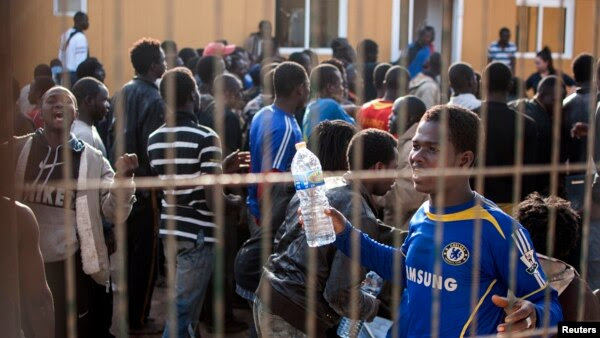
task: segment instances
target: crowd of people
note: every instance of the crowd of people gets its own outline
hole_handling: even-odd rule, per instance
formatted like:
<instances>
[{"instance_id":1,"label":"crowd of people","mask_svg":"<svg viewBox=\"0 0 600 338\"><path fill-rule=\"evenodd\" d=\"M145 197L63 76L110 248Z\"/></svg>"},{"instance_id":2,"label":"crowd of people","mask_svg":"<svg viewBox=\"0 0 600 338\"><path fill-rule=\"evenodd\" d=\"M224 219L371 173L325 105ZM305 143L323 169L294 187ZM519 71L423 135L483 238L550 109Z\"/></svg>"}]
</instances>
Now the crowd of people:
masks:
<instances>
[{"instance_id":1,"label":"crowd of people","mask_svg":"<svg viewBox=\"0 0 600 338\"><path fill-rule=\"evenodd\" d=\"M600 215L592 211L588 241L582 241L585 194L590 194L596 210L600 192L595 184L590 192L581 183L592 179L584 165L589 158L600 159L600 126L590 126L590 109L600 96L600 61L583 52L572 61L572 78L552 66L552 54L546 47L536 55L536 72L524 82L514 75L516 46L510 42L510 29L502 28L488 50L488 64L480 71L461 61L443 69L432 26L423 27L398 61L380 63L377 42L367 38L353 48L345 37L331 40L332 58L321 61L311 49L280 56L270 22L262 21L241 48L219 39L201 48L179 48L175 41L143 38L135 42L128 53L136 76L112 94L104 83L106 73L100 60L90 56L85 30L90 26L87 14L77 12L73 27L61 36L58 58L35 67L31 83L15 89L14 139L4 134L2 152L14 152L13 176L3 176L3 186L15 185L14 196L0 201L3 212L16 205L16 223L6 229L17 236L18 278L5 282L20 290L1 304L15 310L14 336L67 337L67 312L75 310L78 337L112 337L113 291L127 291L128 333L184 337L198 337L200 320L212 331L214 288L225 288L224 326L227 332L248 330L253 337L334 336L342 316L370 321L377 315L393 320L392 336L456 336L515 332L556 325L560 319L575 320L582 306L584 320L600 320L600 302L592 290L600 288ZM201 179L205 175L288 172L300 141L319 157L325 174L330 216L338 239L332 244L310 249L304 234L302 209L292 183L221 187L197 184L171 186L172 181ZM443 184L427 170L443 167L466 171L477 166L502 167L518 165L548 167L555 161L572 166L567 172L484 175L481 191L475 191L477 178L464 175L443 177ZM163 322L149 317L154 288L164 285L168 269L175 269L176 322ZM362 278L353 276L352 260L360 262L359 277L373 270L401 293L385 292L377 299L358 292ZM331 172L390 172L412 172L412 176L363 180L327 175ZM127 285L116 285L111 276L111 254L124 249ZM233 316L233 306L253 309L254 317L250 326ZM68 302L67 271L75 272L75 307ZM137 178L157 178L162 188L136 188ZM125 226L126 246L120 249L115 242L115 224ZM224 228L224 259L217 259L217 229ZM216 268L224 268L223 285L212 285ZM165 239L175 238L175 257L170 261ZM589 243L589 258L580 265L581 243ZM449 93L443 93L440 76L449 78ZM100 188L87 188L88 182L102 183ZM442 311L431 308L436 298Z\"/></svg>"}]
</instances>

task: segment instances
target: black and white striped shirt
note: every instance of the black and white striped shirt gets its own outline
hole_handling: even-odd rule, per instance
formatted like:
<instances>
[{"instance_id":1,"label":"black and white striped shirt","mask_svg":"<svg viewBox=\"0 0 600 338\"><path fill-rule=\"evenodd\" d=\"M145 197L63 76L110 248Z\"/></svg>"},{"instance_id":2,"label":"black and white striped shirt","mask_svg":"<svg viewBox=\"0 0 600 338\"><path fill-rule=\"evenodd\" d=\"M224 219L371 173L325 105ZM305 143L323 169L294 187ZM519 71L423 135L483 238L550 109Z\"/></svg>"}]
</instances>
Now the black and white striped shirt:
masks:
<instances>
[{"instance_id":1,"label":"black and white striped shirt","mask_svg":"<svg viewBox=\"0 0 600 338\"><path fill-rule=\"evenodd\" d=\"M148 143L148 153L151 167L161 180L172 179L186 179L195 178L205 174L212 174L221 173L221 164L222 152L219 138L215 132L209 128L198 124L196 117L192 114L185 112L177 112L176 117L176 127L162 126L151 134ZM194 187L181 187L174 189L164 189L164 196L162 200L161 223L160 236L173 235L179 240L196 241L198 234L202 230L205 242L214 242L214 214L208 207L206 200L207 196L202 185ZM175 222L175 230L169 230L166 223L171 220ZM167 157L167 149L174 149L174 158ZM168 175L170 165L174 166L172 170L173 175ZM175 202L170 204L166 202L173 197Z\"/></svg>"}]
</instances>

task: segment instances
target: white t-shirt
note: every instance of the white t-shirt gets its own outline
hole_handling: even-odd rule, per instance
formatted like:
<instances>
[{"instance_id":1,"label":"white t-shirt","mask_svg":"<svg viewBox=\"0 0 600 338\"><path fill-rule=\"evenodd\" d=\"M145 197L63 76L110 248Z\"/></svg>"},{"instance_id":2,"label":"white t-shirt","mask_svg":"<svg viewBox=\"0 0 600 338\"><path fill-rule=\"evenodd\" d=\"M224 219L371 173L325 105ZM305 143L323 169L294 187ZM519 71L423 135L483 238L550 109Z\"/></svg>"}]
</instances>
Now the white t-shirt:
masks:
<instances>
[{"instance_id":1,"label":"white t-shirt","mask_svg":"<svg viewBox=\"0 0 600 338\"><path fill-rule=\"evenodd\" d=\"M86 36L83 32L79 32L73 35L69 41L69 36L76 30L73 28L69 28L61 37L60 46L58 54L58 59L62 62L64 70L65 69L72 72L76 71L78 65L88 57L88 44ZM68 39L69 42L65 49L65 46Z\"/></svg>"}]
</instances>

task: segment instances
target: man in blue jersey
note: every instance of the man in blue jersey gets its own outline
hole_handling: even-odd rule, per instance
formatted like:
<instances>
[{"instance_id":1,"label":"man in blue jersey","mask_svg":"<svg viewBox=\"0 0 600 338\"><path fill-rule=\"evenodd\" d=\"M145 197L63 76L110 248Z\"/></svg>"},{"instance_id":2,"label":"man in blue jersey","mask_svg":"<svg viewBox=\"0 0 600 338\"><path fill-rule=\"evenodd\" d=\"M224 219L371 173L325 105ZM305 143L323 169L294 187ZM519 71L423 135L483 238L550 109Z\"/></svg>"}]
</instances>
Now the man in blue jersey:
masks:
<instances>
[{"instance_id":1,"label":"man in blue jersey","mask_svg":"<svg viewBox=\"0 0 600 338\"><path fill-rule=\"evenodd\" d=\"M304 140L307 140L315 127L321 122L327 120L342 120L352 124L355 123L354 119L344 111L340 103L342 101L344 88L341 74L335 66L327 64L323 64L314 68L310 75L310 78L312 90L316 92L316 98L308 104L303 119L302 131Z\"/></svg>"},{"instance_id":2,"label":"man in blue jersey","mask_svg":"<svg viewBox=\"0 0 600 338\"><path fill-rule=\"evenodd\" d=\"M438 191L437 177L425 174L424 170L437 168L470 169L476 159L477 137L481 122L473 112L454 106L436 106L425 113L418 126L409 158L416 190L429 195L429 200L424 203L410 221L408 237L400 249L382 245L356 229L334 208L326 212L332 216L337 235L336 246L348 256L351 252L351 237L358 235L360 239L361 264L389 281L396 274L401 273L401 287L405 289L401 304L399 328L392 330L400 336L450 336L479 335L522 331L542 327L545 313L549 315L549 325L554 327L563 316L555 289L550 289L549 303L543 300L548 283L537 259L527 230L491 202L471 189L468 176L449 176L444 179L443 191ZM440 128L443 112L447 112L448 127L447 140L441 140ZM436 297L439 301L438 332L431 332ZM394 269L394 257L401 259L400 269ZM516 256L511 270L511 250L515 250ZM442 143L446 143L445 154L440 153ZM478 262L473 262L476 252L480 253ZM436 239L436 231L441 231L441 238ZM514 296L507 296L509 288Z\"/></svg>"},{"instance_id":3,"label":"man in blue jersey","mask_svg":"<svg viewBox=\"0 0 600 338\"><path fill-rule=\"evenodd\" d=\"M290 171L291 162L295 153L295 144L302 141L302 134L299 126L294 116L294 112L298 109L305 106L309 93L309 79L303 67L293 62L283 62L274 70L273 79L275 98L272 104L261 109L252 119L249 138L251 158L250 173L283 172ZM251 185L248 189L247 203L250 215L250 230L255 231L260 223L260 200L262 196L262 185Z\"/></svg>"}]
</instances>

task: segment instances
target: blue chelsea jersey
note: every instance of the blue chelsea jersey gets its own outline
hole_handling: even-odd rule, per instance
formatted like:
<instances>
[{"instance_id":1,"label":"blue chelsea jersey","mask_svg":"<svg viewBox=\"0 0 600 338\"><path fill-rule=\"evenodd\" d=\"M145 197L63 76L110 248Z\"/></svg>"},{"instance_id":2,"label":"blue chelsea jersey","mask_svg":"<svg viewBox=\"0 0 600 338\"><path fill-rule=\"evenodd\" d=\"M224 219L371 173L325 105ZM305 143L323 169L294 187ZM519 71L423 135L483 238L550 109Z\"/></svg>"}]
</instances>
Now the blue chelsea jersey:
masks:
<instances>
[{"instance_id":1,"label":"blue chelsea jersey","mask_svg":"<svg viewBox=\"0 0 600 338\"><path fill-rule=\"evenodd\" d=\"M507 296L510 285L515 296L536 304L537 325L542 326L543 310L550 311L550 325L556 325L562 315L556 291L552 289L549 303L544 305L544 291L548 284L537 259L527 230L491 202L476 193L474 199L462 205L436 210L426 201L411 219L408 235L400 250L403 258L402 271L393 271L393 257L397 249L377 243L365 234L361 234L361 263L390 281L395 273L402 273L403 296L399 313L399 335L413 337L431 336L432 315L435 293L439 293L439 336L444 337L491 334L497 333L497 325L503 322L505 312L491 301L492 295ZM336 241L336 246L345 252L350 249L349 232L348 228ZM515 285L511 286L510 255L513 246L516 250ZM442 227L441 245L436 245L435 236L437 227ZM479 243L474 239L477 224L481 225ZM479 254L479 264L475 265L474 257L477 250ZM479 278L473 278L474 270ZM472 299L473 290L477 298Z\"/></svg>"}]
</instances>

